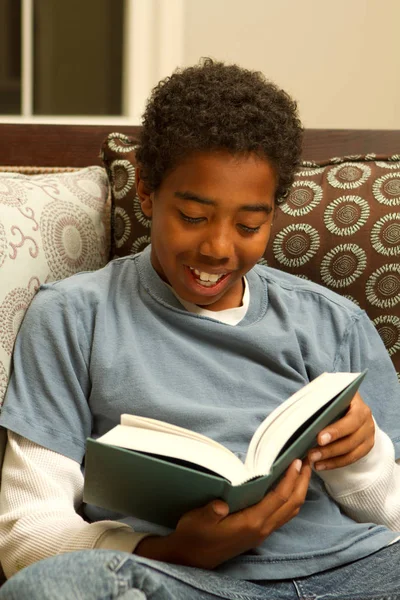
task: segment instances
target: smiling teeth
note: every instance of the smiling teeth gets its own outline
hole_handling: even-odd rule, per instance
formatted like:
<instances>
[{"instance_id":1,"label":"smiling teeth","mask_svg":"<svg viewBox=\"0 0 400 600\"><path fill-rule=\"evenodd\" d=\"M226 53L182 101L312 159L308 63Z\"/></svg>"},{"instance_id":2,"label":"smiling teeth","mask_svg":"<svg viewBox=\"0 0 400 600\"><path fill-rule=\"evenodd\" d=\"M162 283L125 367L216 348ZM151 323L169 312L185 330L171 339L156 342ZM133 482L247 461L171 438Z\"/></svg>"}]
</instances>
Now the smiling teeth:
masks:
<instances>
[{"instance_id":1,"label":"smiling teeth","mask_svg":"<svg viewBox=\"0 0 400 600\"><path fill-rule=\"evenodd\" d=\"M207 286L207 284L211 284L211 285L217 282L224 274L210 274L206 272L202 272L196 269L194 269L190 267L190 268L199 278L202 284Z\"/></svg>"}]
</instances>

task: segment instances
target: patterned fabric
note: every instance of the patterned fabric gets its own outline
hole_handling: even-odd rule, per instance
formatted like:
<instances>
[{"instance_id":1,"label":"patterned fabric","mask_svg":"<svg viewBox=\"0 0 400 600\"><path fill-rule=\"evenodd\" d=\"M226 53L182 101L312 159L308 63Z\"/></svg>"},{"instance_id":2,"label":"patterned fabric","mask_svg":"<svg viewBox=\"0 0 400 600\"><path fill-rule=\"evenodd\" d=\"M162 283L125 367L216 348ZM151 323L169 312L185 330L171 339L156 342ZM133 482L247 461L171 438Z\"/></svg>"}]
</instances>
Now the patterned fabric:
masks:
<instances>
[{"instance_id":1,"label":"patterned fabric","mask_svg":"<svg viewBox=\"0 0 400 600\"><path fill-rule=\"evenodd\" d=\"M266 253L260 262L321 284L349 298L365 309L377 328L393 361L400 381L400 155L388 156L370 154L335 158L321 163L303 162L287 197L281 200L276 213L273 231ZM111 183L112 203L112 256L118 257L141 251L150 241L150 222L142 213L135 187L135 140L123 134L111 133L103 143L102 156Z\"/></svg>"},{"instance_id":2,"label":"patterned fabric","mask_svg":"<svg viewBox=\"0 0 400 600\"><path fill-rule=\"evenodd\" d=\"M83 270L95 270L105 265L109 257L109 240L104 223L107 218L107 201L109 197L109 186L105 171L100 167L91 167L79 170L63 169L42 169L30 166L28 169L16 168L0 169L0 406L7 387L14 341L25 312L40 284L66 277ZM40 173L30 176L22 173Z\"/></svg>"},{"instance_id":3,"label":"patterned fabric","mask_svg":"<svg viewBox=\"0 0 400 600\"><path fill-rule=\"evenodd\" d=\"M150 242L150 233L151 221L142 212L139 199L136 193L135 180L135 150L136 140L124 134L118 133L110 133L102 144L101 157L107 171L111 185L111 198L112 202L111 217L111 256L115 258L132 254L142 251Z\"/></svg>"},{"instance_id":4,"label":"patterned fabric","mask_svg":"<svg viewBox=\"0 0 400 600\"><path fill-rule=\"evenodd\" d=\"M303 163L297 174L296 179L287 197L280 205L274 224L274 233L265 256L265 261L269 266L285 270L323 285L347 297L366 310L379 332L392 359L399 377L400 366L400 155L389 157L369 155L335 158L322 164Z\"/></svg>"}]
</instances>

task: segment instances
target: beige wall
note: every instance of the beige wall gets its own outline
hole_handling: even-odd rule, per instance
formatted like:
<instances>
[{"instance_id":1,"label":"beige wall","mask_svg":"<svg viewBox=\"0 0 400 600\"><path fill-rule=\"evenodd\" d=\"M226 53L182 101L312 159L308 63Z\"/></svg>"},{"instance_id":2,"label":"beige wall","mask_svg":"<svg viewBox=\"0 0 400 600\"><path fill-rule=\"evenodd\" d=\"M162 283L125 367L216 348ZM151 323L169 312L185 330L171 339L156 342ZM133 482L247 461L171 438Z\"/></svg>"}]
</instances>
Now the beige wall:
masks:
<instances>
[{"instance_id":1,"label":"beige wall","mask_svg":"<svg viewBox=\"0 0 400 600\"><path fill-rule=\"evenodd\" d=\"M261 71L288 91L298 100L301 114L305 126L319 128L400 128L400 0L184 0L184 65L195 63L202 56L210 56Z\"/></svg>"}]
</instances>

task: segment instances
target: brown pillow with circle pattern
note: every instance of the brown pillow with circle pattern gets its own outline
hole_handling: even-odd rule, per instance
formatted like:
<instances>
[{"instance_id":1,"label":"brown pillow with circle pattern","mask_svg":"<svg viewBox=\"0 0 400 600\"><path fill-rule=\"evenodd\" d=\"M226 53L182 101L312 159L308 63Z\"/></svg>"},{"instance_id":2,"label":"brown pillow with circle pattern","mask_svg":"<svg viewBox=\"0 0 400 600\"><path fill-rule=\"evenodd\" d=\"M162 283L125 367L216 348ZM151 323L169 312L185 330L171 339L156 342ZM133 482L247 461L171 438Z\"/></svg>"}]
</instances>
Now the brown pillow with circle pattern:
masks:
<instances>
[{"instance_id":1,"label":"brown pillow with circle pattern","mask_svg":"<svg viewBox=\"0 0 400 600\"><path fill-rule=\"evenodd\" d=\"M271 239L261 262L323 285L349 298L365 310L377 328L393 361L400 381L400 155L388 156L370 154L335 158L321 163L303 162L288 195L277 208ZM112 256L117 257L140 251L150 242L150 221L143 215L135 188L135 140L119 133L108 135L102 147L102 157L111 182L112 196Z\"/></svg>"}]
</instances>

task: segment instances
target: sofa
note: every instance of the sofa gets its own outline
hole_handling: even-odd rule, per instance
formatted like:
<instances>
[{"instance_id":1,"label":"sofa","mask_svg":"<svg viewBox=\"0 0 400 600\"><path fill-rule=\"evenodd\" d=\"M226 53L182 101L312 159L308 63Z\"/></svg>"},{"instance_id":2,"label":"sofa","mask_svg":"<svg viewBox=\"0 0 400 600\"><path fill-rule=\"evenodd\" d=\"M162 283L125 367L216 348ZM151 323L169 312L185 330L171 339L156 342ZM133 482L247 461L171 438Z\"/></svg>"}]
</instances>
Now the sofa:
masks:
<instances>
[{"instance_id":1,"label":"sofa","mask_svg":"<svg viewBox=\"0 0 400 600\"><path fill-rule=\"evenodd\" d=\"M79 271L100 269L111 259L140 251L149 243L151 224L141 211L134 185L135 145L140 127L128 126L29 125L1 124L0 132L0 407L4 396L12 365L11 359L14 340L26 310L40 284L69 276ZM392 359L400 381L400 131L356 130L305 130L303 161L289 194L280 200L275 219L272 238L261 262L312 280L348 297L365 309L377 328ZM1 434L4 448L4 430Z\"/></svg>"}]
</instances>

